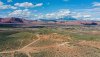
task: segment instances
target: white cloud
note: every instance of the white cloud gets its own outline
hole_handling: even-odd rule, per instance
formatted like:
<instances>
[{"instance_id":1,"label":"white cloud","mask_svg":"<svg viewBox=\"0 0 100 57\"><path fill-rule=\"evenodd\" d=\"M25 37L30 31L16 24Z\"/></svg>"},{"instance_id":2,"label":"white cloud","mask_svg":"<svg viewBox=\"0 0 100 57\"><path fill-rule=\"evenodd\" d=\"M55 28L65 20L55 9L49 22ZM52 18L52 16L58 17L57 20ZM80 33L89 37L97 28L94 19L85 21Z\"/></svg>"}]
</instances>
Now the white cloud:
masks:
<instances>
[{"instance_id":1,"label":"white cloud","mask_svg":"<svg viewBox=\"0 0 100 57\"><path fill-rule=\"evenodd\" d=\"M43 3L34 4L27 2L19 3L15 3L14 6L10 5L7 5L0 1L0 9L17 9L19 7L29 8L32 7L38 7L43 5ZM9 0L9 1L10 1L11 0Z\"/></svg>"},{"instance_id":2,"label":"white cloud","mask_svg":"<svg viewBox=\"0 0 100 57\"><path fill-rule=\"evenodd\" d=\"M29 7L32 7L33 5L34 4L27 2L23 2L25 3L17 3L13 5L21 7L27 7L25 8Z\"/></svg>"},{"instance_id":3,"label":"white cloud","mask_svg":"<svg viewBox=\"0 0 100 57\"><path fill-rule=\"evenodd\" d=\"M9 5L2 5L1 7L0 5L0 9L17 9L17 7Z\"/></svg>"},{"instance_id":4,"label":"white cloud","mask_svg":"<svg viewBox=\"0 0 100 57\"><path fill-rule=\"evenodd\" d=\"M7 0L7 2L12 2L12 0Z\"/></svg>"},{"instance_id":5,"label":"white cloud","mask_svg":"<svg viewBox=\"0 0 100 57\"><path fill-rule=\"evenodd\" d=\"M87 13L86 16L84 16L85 21L86 19L89 20L96 20L100 21L100 14L99 16L100 12L100 3L98 2L94 2L93 6L95 7L88 9L84 9L82 13ZM90 15L87 15L88 14Z\"/></svg>"},{"instance_id":6,"label":"white cloud","mask_svg":"<svg viewBox=\"0 0 100 57\"><path fill-rule=\"evenodd\" d=\"M44 5L42 4L44 3L39 3L33 6L35 6L36 7Z\"/></svg>"},{"instance_id":7,"label":"white cloud","mask_svg":"<svg viewBox=\"0 0 100 57\"><path fill-rule=\"evenodd\" d=\"M14 6L10 6L11 9L16 9L18 8Z\"/></svg>"},{"instance_id":8,"label":"white cloud","mask_svg":"<svg viewBox=\"0 0 100 57\"><path fill-rule=\"evenodd\" d=\"M42 4L44 3L39 3L35 5L31 3L27 2L22 2L24 3L18 3L14 4L15 6L28 8L31 7L36 7L44 5Z\"/></svg>"},{"instance_id":9,"label":"white cloud","mask_svg":"<svg viewBox=\"0 0 100 57\"><path fill-rule=\"evenodd\" d=\"M72 16L80 20L89 20L100 21L100 15L97 14L100 14L99 12L91 11L91 9L87 9L89 10L83 10L83 12L77 12L73 15Z\"/></svg>"},{"instance_id":10,"label":"white cloud","mask_svg":"<svg viewBox=\"0 0 100 57\"><path fill-rule=\"evenodd\" d=\"M4 3L0 1L0 6L4 5L2 4Z\"/></svg>"},{"instance_id":11,"label":"white cloud","mask_svg":"<svg viewBox=\"0 0 100 57\"><path fill-rule=\"evenodd\" d=\"M90 15L83 15L84 18L90 18L92 16Z\"/></svg>"},{"instance_id":12,"label":"white cloud","mask_svg":"<svg viewBox=\"0 0 100 57\"><path fill-rule=\"evenodd\" d=\"M100 2L94 2L93 5L95 7L100 7Z\"/></svg>"},{"instance_id":13,"label":"white cloud","mask_svg":"<svg viewBox=\"0 0 100 57\"><path fill-rule=\"evenodd\" d=\"M88 12L85 12L85 10L83 10L79 12L78 11L76 12L72 12L71 16L78 19L79 20L92 20L93 18L92 14L90 14L88 10Z\"/></svg>"},{"instance_id":14,"label":"white cloud","mask_svg":"<svg viewBox=\"0 0 100 57\"><path fill-rule=\"evenodd\" d=\"M82 16L82 20L92 20L93 19L91 15L87 14L86 14Z\"/></svg>"},{"instance_id":15,"label":"white cloud","mask_svg":"<svg viewBox=\"0 0 100 57\"><path fill-rule=\"evenodd\" d=\"M57 19L62 18L66 16L70 15L70 11L67 9L61 9L55 12L44 14L45 15L42 14L37 17L37 19L43 19L41 18L46 19Z\"/></svg>"},{"instance_id":16,"label":"white cloud","mask_svg":"<svg viewBox=\"0 0 100 57\"><path fill-rule=\"evenodd\" d=\"M25 10L16 10L10 13L9 16L12 17L29 17L31 13L28 9L23 9Z\"/></svg>"},{"instance_id":17,"label":"white cloud","mask_svg":"<svg viewBox=\"0 0 100 57\"><path fill-rule=\"evenodd\" d=\"M82 14L80 13L75 12L73 13L72 11L72 16L75 18L81 18L82 16Z\"/></svg>"},{"instance_id":18,"label":"white cloud","mask_svg":"<svg viewBox=\"0 0 100 57\"><path fill-rule=\"evenodd\" d=\"M100 21L100 18L95 18L95 20Z\"/></svg>"},{"instance_id":19,"label":"white cloud","mask_svg":"<svg viewBox=\"0 0 100 57\"><path fill-rule=\"evenodd\" d=\"M73 17L78 18L87 18L91 17L91 15L82 13L75 13L77 14L73 15Z\"/></svg>"},{"instance_id":20,"label":"white cloud","mask_svg":"<svg viewBox=\"0 0 100 57\"><path fill-rule=\"evenodd\" d=\"M17 9L17 7L11 5L7 5L0 1L0 9Z\"/></svg>"}]
</instances>

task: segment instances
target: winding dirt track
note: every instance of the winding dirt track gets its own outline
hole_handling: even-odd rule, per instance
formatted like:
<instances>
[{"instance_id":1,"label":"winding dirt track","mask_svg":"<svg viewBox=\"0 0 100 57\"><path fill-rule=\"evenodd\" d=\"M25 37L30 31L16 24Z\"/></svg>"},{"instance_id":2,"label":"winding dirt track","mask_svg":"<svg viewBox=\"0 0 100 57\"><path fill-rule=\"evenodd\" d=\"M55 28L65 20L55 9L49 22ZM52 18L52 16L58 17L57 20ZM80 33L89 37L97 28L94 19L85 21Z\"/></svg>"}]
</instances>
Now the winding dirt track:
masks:
<instances>
[{"instance_id":1,"label":"winding dirt track","mask_svg":"<svg viewBox=\"0 0 100 57\"><path fill-rule=\"evenodd\" d=\"M24 49L31 45L40 40L40 38L38 38L38 39L30 43L22 48L17 50L7 51L0 52L0 54L5 54L10 53L14 54L16 52L24 52L26 50ZM31 57L29 53L27 53L25 54L29 57ZM13 57L14 57L14 56L13 55Z\"/></svg>"},{"instance_id":2,"label":"winding dirt track","mask_svg":"<svg viewBox=\"0 0 100 57\"><path fill-rule=\"evenodd\" d=\"M30 53L32 51L33 52L34 51L35 52L35 50L34 49L36 49L36 53L38 51L38 49L42 49L42 50L50 47L57 47L57 48L60 48L60 50L64 50L65 51L66 48L66 51L68 51L70 55L73 52L74 55L73 49L74 50L79 53L80 52L80 48L79 47L77 48L77 47L74 48L73 46L69 47L71 45L69 44L70 42L64 42L59 44L56 44L56 45L51 45L51 46L43 46L43 47L30 47L31 45L39 41L42 39L39 35L36 35L39 38L36 40L23 47L24 47L17 50L12 50L12 51L3 51L3 52L0 52L0 54L12 54L12 56L11 57L14 57L14 53L18 52L26 54L28 57L31 57ZM73 44L77 44L82 46L91 46L91 47L96 47L97 48L100 49L100 42L95 42L95 41L84 41L82 40L82 41ZM76 50L75 49L78 49L79 50L79 52ZM48 37L46 37L47 39ZM70 50L67 50L70 49ZM67 48L69 48L67 49ZM66 47L67 46L67 47ZM63 47L63 48L62 47ZM62 49L61 48L62 48ZM72 49L71 49L72 48ZM79 48L79 49L78 49ZM69 51L70 51L70 52ZM71 51L72 51L72 52ZM4 56L3 57L4 57ZM6 57L6 56L5 57Z\"/></svg>"},{"instance_id":3,"label":"winding dirt track","mask_svg":"<svg viewBox=\"0 0 100 57\"><path fill-rule=\"evenodd\" d=\"M28 47L33 44L40 40L40 38L38 38L38 39L30 43L22 48L17 50L7 51L0 52L0 54L8 54L9 53L14 54L16 52L21 52L25 53L28 57L30 57L32 56L28 53L30 52L25 52ZM67 43L68 42L63 42L65 43L59 44L56 46L61 46ZM14 56L15 55L11 56L14 57ZM33 46L32 48L34 48ZM46 48L45 46L44 48ZM36 47L35 46L35 48L36 48Z\"/></svg>"},{"instance_id":4,"label":"winding dirt track","mask_svg":"<svg viewBox=\"0 0 100 57\"><path fill-rule=\"evenodd\" d=\"M21 49L21 51L31 45L40 40L41 39L37 39L37 40L29 44L18 50L9 51L5 51L1 52L0 53L12 53L16 51L20 51Z\"/></svg>"},{"instance_id":5,"label":"winding dirt track","mask_svg":"<svg viewBox=\"0 0 100 57\"><path fill-rule=\"evenodd\" d=\"M20 49L24 49L31 45L40 40L40 38L38 39L35 41L34 41L31 43L27 45Z\"/></svg>"}]
</instances>

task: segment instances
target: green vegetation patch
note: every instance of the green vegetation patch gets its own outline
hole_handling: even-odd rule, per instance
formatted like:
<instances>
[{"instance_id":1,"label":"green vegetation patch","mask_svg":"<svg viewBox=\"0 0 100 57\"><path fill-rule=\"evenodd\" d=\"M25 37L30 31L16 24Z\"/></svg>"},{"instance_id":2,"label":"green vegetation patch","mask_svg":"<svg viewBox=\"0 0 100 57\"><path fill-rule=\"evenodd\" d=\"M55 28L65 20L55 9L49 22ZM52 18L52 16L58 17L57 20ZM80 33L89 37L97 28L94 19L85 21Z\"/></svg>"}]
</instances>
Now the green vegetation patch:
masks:
<instances>
[{"instance_id":1,"label":"green vegetation patch","mask_svg":"<svg viewBox=\"0 0 100 57\"><path fill-rule=\"evenodd\" d=\"M34 33L26 32L14 32L8 31L10 32L1 32L0 35L0 51L7 50L19 49L20 48L24 46L37 39L36 35L32 34Z\"/></svg>"}]
</instances>

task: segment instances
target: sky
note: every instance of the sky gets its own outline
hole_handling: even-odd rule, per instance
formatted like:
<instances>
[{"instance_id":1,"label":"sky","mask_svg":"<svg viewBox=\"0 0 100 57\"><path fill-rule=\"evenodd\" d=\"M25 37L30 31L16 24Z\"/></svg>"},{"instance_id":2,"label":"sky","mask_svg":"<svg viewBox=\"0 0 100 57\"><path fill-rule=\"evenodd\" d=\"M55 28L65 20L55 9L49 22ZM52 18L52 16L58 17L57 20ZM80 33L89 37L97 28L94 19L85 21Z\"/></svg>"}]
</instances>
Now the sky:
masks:
<instances>
[{"instance_id":1,"label":"sky","mask_svg":"<svg viewBox=\"0 0 100 57\"><path fill-rule=\"evenodd\" d=\"M36 19L57 19L62 18L67 16L71 16L78 19L87 20L95 20L100 21L100 0L0 0L0 16L1 18L10 17L17 17L29 19L33 20Z\"/></svg>"}]
</instances>

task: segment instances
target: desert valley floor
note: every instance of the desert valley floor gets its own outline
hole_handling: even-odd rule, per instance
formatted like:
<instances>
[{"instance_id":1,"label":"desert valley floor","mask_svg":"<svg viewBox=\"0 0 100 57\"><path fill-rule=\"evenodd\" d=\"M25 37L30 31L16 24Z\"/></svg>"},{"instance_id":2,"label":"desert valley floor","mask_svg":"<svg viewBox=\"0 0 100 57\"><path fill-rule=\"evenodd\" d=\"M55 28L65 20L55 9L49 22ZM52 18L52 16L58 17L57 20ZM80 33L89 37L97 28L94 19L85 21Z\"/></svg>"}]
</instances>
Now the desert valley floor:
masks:
<instances>
[{"instance_id":1,"label":"desert valley floor","mask_svg":"<svg viewBox=\"0 0 100 57\"><path fill-rule=\"evenodd\" d=\"M0 57L100 57L100 31L98 30L86 30L70 29L54 28L50 29L52 28L42 28L38 29L26 28L27 29L19 28L12 28L14 29L8 28L1 28L0 31Z\"/></svg>"}]
</instances>

